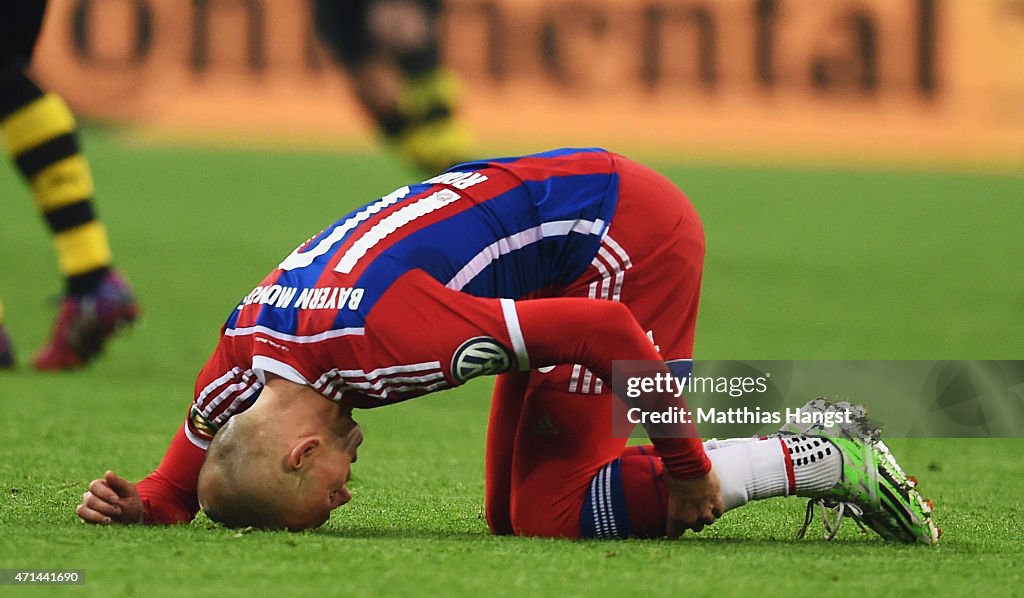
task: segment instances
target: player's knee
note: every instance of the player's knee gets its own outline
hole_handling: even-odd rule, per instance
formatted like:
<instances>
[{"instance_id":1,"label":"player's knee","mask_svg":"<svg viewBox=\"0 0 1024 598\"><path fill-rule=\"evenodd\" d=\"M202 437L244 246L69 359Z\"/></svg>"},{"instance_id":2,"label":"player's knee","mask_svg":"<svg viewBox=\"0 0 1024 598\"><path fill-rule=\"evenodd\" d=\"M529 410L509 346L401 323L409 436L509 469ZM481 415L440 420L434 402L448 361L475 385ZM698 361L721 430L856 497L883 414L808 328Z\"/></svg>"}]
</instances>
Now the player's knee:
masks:
<instances>
[{"instance_id":1,"label":"player's knee","mask_svg":"<svg viewBox=\"0 0 1024 598\"><path fill-rule=\"evenodd\" d=\"M630 347L639 325L635 317L628 307L622 303L607 301L601 301L593 308L602 310L602 317L594 319L600 324L589 331L591 335L596 335L605 346Z\"/></svg>"},{"instance_id":2,"label":"player's knee","mask_svg":"<svg viewBox=\"0 0 1024 598\"><path fill-rule=\"evenodd\" d=\"M578 515L579 511L579 501L553 497L549 493L533 492L528 494L519 492L514 494L510 512L511 522L515 535L541 537L579 537Z\"/></svg>"},{"instance_id":3,"label":"player's knee","mask_svg":"<svg viewBox=\"0 0 1024 598\"><path fill-rule=\"evenodd\" d=\"M371 4L366 17L366 26L370 37L381 50L398 54L413 52L430 45L433 39L432 18L423 4L415 0L380 0Z\"/></svg>"}]
</instances>

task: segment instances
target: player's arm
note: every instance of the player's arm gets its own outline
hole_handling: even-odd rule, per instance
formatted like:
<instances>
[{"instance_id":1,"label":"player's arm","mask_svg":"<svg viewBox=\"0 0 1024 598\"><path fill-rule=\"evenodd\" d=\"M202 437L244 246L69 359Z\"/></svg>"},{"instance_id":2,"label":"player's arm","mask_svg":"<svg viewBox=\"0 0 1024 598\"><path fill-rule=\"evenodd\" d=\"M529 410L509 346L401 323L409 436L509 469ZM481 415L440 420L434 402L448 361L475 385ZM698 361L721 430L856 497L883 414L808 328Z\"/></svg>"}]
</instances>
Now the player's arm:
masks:
<instances>
[{"instance_id":1,"label":"player's arm","mask_svg":"<svg viewBox=\"0 0 1024 598\"><path fill-rule=\"evenodd\" d=\"M198 476L205 457L205 450L192 443L187 437L183 427L176 435L157 469L135 485L112 471L107 471L104 477L92 481L76 512L84 522L99 524L135 524L139 523L156 524L169 524L186 523L192 520L199 509L196 491Z\"/></svg>"},{"instance_id":2,"label":"player's arm","mask_svg":"<svg viewBox=\"0 0 1024 598\"><path fill-rule=\"evenodd\" d=\"M199 474L207 451L193 443L187 436L184 425L175 436L157 469L138 483L138 491L145 508L145 523L156 524L169 524L186 523L192 520L199 509L197 494L197 487Z\"/></svg>"},{"instance_id":3,"label":"player's arm","mask_svg":"<svg viewBox=\"0 0 1024 598\"><path fill-rule=\"evenodd\" d=\"M177 524L191 521L199 509L197 490L199 473L205 458L207 445L223 421L211 421L203 415L203 408L212 397L219 399L222 407L232 406L232 412L242 412L258 394L258 384L254 374L235 367L228 348L222 343L206 363L196 379L195 397L184 425L179 428L158 467L138 483L133 484L111 472L91 483L77 511L80 518L87 523L120 523ZM233 401L243 401L238 405L233 405Z\"/></svg>"}]
</instances>

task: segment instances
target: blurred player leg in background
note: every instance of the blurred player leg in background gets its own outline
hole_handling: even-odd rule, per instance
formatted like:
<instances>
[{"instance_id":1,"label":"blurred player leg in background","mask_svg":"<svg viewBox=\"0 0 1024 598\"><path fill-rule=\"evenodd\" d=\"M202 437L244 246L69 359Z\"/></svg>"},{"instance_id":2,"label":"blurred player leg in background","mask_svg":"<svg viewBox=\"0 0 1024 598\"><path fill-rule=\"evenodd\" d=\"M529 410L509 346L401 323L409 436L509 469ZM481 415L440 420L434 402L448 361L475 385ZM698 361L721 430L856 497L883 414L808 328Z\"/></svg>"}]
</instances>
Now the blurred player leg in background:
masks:
<instances>
[{"instance_id":1,"label":"blurred player leg in background","mask_svg":"<svg viewBox=\"0 0 1024 598\"><path fill-rule=\"evenodd\" d=\"M359 101L372 117L385 137L409 163L428 173L440 172L469 158L471 140L468 132L454 115L458 91L456 78L442 67L436 29L441 0L313 0L317 33L337 60L350 73Z\"/></svg>"},{"instance_id":2,"label":"blurred player leg in background","mask_svg":"<svg viewBox=\"0 0 1024 598\"><path fill-rule=\"evenodd\" d=\"M2 301L0 303L0 369L5 369L13 367L14 363L14 358L13 347L4 326L4 314Z\"/></svg>"},{"instance_id":3,"label":"blurred player leg in background","mask_svg":"<svg viewBox=\"0 0 1024 598\"><path fill-rule=\"evenodd\" d=\"M119 328L135 320L140 310L129 286L111 266L112 258L105 228L96 216L92 201L94 190L90 168L78 145L76 122L69 108L58 95L42 91L26 73L42 26L46 1L5 3L0 11L0 131L6 151L30 186L36 204L52 232L60 270L66 280L66 290L50 340L33 361L39 370L59 370L77 368L99 354L105 341Z\"/></svg>"}]
</instances>

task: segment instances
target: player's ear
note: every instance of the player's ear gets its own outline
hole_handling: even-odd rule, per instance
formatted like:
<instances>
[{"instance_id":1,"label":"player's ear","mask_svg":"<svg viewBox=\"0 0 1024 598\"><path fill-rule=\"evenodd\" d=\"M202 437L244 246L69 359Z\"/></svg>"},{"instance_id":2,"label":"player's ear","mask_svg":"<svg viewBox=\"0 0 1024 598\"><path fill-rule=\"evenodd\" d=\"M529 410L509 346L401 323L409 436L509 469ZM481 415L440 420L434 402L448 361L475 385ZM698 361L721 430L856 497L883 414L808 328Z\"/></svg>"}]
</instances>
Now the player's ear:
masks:
<instances>
[{"instance_id":1,"label":"player's ear","mask_svg":"<svg viewBox=\"0 0 1024 598\"><path fill-rule=\"evenodd\" d=\"M292 446L288 454L286 460L286 465L288 469L295 471L299 470L305 466L320 445L321 442L319 437L311 437L302 439Z\"/></svg>"}]
</instances>

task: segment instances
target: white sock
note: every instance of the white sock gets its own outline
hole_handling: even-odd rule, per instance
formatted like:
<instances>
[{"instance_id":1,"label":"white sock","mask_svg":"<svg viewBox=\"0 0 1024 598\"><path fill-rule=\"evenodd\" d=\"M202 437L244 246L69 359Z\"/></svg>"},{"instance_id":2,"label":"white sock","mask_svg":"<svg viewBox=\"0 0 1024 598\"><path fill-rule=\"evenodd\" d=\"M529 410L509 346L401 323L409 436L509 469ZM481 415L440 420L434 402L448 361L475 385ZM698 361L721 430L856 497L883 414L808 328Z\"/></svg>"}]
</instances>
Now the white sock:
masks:
<instances>
[{"instance_id":1,"label":"white sock","mask_svg":"<svg viewBox=\"0 0 1024 598\"><path fill-rule=\"evenodd\" d=\"M720 439L712 438L704 441L703 444L705 451L709 451L734 445L761 441L762 439L758 437L743 437L741 438Z\"/></svg>"},{"instance_id":2,"label":"white sock","mask_svg":"<svg viewBox=\"0 0 1024 598\"><path fill-rule=\"evenodd\" d=\"M790 453L790 458L793 464L795 494L801 496L817 496L833 487L840 479L842 472L842 457L838 448L827 439L800 435L781 437Z\"/></svg>"},{"instance_id":3,"label":"white sock","mask_svg":"<svg viewBox=\"0 0 1024 598\"><path fill-rule=\"evenodd\" d=\"M715 441L711 446L705 445L707 453L720 479L724 506L727 511L753 500L782 496L815 494L828 489L838 482L841 472L842 459L837 448L825 439L802 436L785 436L780 438Z\"/></svg>"}]
</instances>

